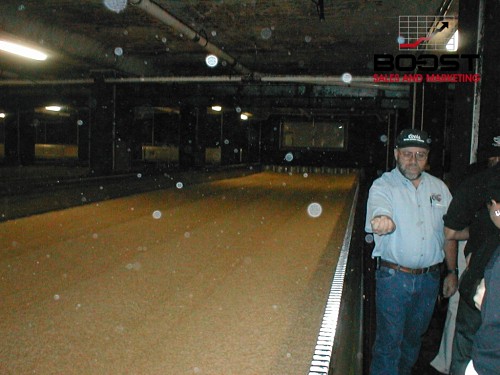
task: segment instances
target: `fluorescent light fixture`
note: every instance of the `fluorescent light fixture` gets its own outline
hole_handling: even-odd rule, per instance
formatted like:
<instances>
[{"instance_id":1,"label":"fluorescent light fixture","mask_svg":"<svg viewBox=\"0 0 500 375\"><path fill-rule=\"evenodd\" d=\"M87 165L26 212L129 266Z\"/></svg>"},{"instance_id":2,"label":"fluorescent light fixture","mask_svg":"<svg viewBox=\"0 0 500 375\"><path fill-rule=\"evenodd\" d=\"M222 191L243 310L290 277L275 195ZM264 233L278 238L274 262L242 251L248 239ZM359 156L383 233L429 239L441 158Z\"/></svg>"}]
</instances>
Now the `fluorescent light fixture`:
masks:
<instances>
[{"instance_id":1,"label":"fluorescent light fixture","mask_svg":"<svg viewBox=\"0 0 500 375\"><path fill-rule=\"evenodd\" d=\"M24 57L36 60L43 61L47 59L47 55L37 50L18 44L1 40L0 41L0 50L14 54Z\"/></svg>"},{"instance_id":2,"label":"fluorescent light fixture","mask_svg":"<svg viewBox=\"0 0 500 375\"><path fill-rule=\"evenodd\" d=\"M249 112L244 112L240 114L240 119L245 121L249 119L253 116L253 114Z\"/></svg>"},{"instance_id":3,"label":"fluorescent light fixture","mask_svg":"<svg viewBox=\"0 0 500 375\"><path fill-rule=\"evenodd\" d=\"M213 111L220 112L222 109L222 107L218 105L215 105L211 107Z\"/></svg>"},{"instance_id":4,"label":"fluorescent light fixture","mask_svg":"<svg viewBox=\"0 0 500 375\"><path fill-rule=\"evenodd\" d=\"M6 116L6 114L4 113L0 113L0 118L5 118Z\"/></svg>"},{"instance_id":5,"label":"fluorescent light fixture","mask_svg":"<svg viewBox=\"0 0 500 375\"><path fill-rule=\"evenodd\" d=\"M450 51L451 52L457 51L458 47L458 30L455 31L455 32L449 40L446 45L446 50Z\"/></svg>"},{"instance_id":6,"label":"fluorescent light fixture","mask_svg":"<svg viewBox=\"0 0 500 375\"><path fill-rule=\"evenodd\" d=\"M53 111L57 112L61 111L61 107L59 106L46 106L45 109L49 111Z\"/></svg>"}]
</instances>

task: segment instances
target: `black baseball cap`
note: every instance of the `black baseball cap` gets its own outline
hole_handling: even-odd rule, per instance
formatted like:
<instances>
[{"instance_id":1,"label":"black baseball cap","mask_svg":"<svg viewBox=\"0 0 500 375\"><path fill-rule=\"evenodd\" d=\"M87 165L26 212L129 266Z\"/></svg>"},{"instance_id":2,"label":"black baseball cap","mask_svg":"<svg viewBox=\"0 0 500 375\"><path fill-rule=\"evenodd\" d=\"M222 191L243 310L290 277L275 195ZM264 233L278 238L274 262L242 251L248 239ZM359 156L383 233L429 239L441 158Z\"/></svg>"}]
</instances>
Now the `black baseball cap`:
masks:
<instances>
[{"instance_id":1,"label":"black baseball cap","mask_svg":"<svg viewBox=\"0 0 500 375\"><path fill-rule=\"evenodd\" d=\"M496 157L500 156L500 135L491 138L483 149L486 157Z\"/></svg>"},{"instance_id":2,"label":"black baseball cap","mask_svg":"<svg viewBox=\"0 0 500 375\"><path fill-rule=\"evenodd\" d=\"M500 176L494 176L489 178L486 184L487 191L488 195L488 200L494 199L496 202L500 202Z\"/></svg>"},{"instance_id":3,"label":"black baseball cap","mask_svg":"<svg viewBox=\"0 0 500 375\"><path fill-rule=\"evenodd\" d=\"M396 148L415 147L421 147L426 149L430 149L431 140L426 132L422 130L416 129L403 129L400 133L396 139Z\"/></svg>"}]
</instances>

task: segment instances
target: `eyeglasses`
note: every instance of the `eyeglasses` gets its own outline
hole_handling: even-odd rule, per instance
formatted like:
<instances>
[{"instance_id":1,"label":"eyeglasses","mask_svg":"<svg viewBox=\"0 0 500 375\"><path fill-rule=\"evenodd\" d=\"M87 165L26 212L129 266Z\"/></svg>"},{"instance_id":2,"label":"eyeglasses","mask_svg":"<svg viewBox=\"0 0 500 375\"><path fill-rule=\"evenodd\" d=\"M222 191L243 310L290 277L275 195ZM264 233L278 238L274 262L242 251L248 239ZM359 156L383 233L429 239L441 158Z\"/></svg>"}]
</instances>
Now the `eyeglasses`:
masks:
<instances>
[{"instance_id":1,"label":"eyeglasses","mask_svg":"<svg viewBox=\"0 0 500 375\"><path fill-rule=\"evenodd\" d=\"M408 151L399 151L402 156L405 160L410 160L414 157L417 161L423 161L427 159L428 155L428 153L426 152L413 152L415 153Z\"/></svg>"}]
</instances>

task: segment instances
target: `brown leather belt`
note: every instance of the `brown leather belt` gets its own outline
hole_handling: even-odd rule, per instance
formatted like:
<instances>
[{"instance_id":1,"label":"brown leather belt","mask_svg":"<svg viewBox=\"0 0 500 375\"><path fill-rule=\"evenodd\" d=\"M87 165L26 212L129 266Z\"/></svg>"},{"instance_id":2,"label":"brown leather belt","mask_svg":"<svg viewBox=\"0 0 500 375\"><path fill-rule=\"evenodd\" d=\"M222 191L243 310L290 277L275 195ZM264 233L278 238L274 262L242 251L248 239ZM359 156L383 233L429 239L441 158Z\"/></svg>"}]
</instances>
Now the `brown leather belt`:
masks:
<instances>
[{"instance_id":1,"label":"brown leather belt","mask_svg":"<svg viewBox=\"0 0 500 375\"><path fill-rule=\"evenodd\" d=\"M406 267L390 262L384 260L380 260L380 266L381 266L393 269L399 271L412 274L414 275L418 275L436 271L440 269L440 264L436 264L425 268L414 269Z\"/></svg>"}]
</instances>

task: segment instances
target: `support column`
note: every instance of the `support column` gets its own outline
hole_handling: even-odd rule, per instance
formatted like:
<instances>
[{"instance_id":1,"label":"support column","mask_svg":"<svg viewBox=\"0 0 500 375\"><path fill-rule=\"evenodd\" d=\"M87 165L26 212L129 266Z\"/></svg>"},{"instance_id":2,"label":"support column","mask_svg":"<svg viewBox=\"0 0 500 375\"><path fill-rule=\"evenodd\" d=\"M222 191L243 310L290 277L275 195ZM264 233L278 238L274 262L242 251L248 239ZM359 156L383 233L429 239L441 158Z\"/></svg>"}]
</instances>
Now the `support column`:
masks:
<instances>
[{"instance_id":1,"label":"support column","mask_svg":"<svg viewBox=\"0 0 500 375\"><path fill-rule=\"evenodd\" d=\"M129 172L132 168L132 152L135 142L138 142L134 138L132 129L134 121L134 116L133 109L125 97L125 93L118 95L116 107L114 139L114 172Z\"/></svg>"},{"instance_id":2,"label":"support column","mask_svg":"<svg viewBox=\"0 0 500 375\"><path fill-rule=\"evenodd\" d=\"M88 166L89 160L90 131L91 117L91 108L82 108L77 111L77 136L78 158L79 162L83 165L84 163Z\"/></svg>"},{"instance_id":3,"label":"support column","mask_svg":"<svg viewBox=\"0 0 500 375\"><path fill-rule=\"evenodd\" d=\"M239 122L238 118L238 114L235 112L226 112L223 114L224 118L222 129L221 136L222 145L221 143L221 165L231 165L239 163L239 153L234 150L238 150L238 146L236 130Z\"/></svg>"},{"instance_id":4,"label":"support column","mask_svg":"<svg viewBox=\"0 0 500 375\"><path fill-rule=\"evenodd\" d=\"M194 166L200 168L205 166L205 155L206 145L204 141L208 118L206 108L197 109L197 116L195 130L195 147L194 162Z\"/></svg>"},{"instance_id":5,"label":"support column","mask_svg":"<svg viewBox=\"0 0 500 375\"><path fill-rule=\"evenodd\" d=\"M423 119L422 112L425 105L425 85L422 83L412 83L410 89L411 111L411 123L408 123L408 126L404 126L403 128L413 128L422 129L423 125ZM397 136L397 133L394 135Z\"/></svg>"},{"instance_id":6,"label":"support column","mask_svg":"<svg viewBox=\"0 0 500 375\"><path fill-rule=\"evenodd\" d=\"M35 130L33 122L34 118L33 110L26 111L18 110L14 116L10 116L5 119L5 162L9 165L27 165L34 164L35 158Z\"/></svg>"},{"instance_id":7,"label":"support column","mask_svg":"<svg viewBox=\"0 0 500 375\"><path fill-rule=\"evenodd\" d=\"M477 135L477 122L476 117L478 113L478 101L481 96L480 83L459 83L455 84L453 107L453 120L450 139L451 151L450 156L451 172L450 181L452 188L460 183L466 173L469 166L474 160L474 156L476 145L474 141ZM470 0L461 0L459 3L459 47L457 53L462 54L474 54L479 53L482 62L484 58L478 48L478 29L482 15L480 11L480 6L484 1ZM463 71L459 73L471 73L464 70L468 67L462 66ZM477 63L475 68L478 68Z\"/></svg>"},{"instance_id":8,"label":"support column","mask_svg":"<svg viewBox=\"0 0 500 375\"><path fill-rule=\"evenodd\" d=\"M103 81L97 80L93 89L93 99L95 102L94 114L90 128L90 147L89 164L91 172L96 175L105 175L113 172L114 168L114 154L113 150L116 114L115 97L115 86L107 85Z\"/></svg>"},{"instance_id":9,"label":"support column","mask_svg":"<svg viewBox=\"0 0 500 375\"><path fill-rule=\"evenodd\" d=\"M247 161L250 163L256 163L260 162L260 153L261 131L261 122L257 123L252 123L248 126L247 131L248 148L247 157L248 155Z\"/></svg>"},{"instance_id":10,"label":"support column","mask_svg":"<svg viewBox=\"0 0 500 375\"><path fill-rule=\"evenodd\" d=\"M430 168L430 173L442 179L447 168L445 166L445 152L447 152L445 145L445 132L448 115L447 96L447 88L448 84L444 83L437 83L431 84L427 83L423 85L422 106L422 119L423 129L428 132L432 140L430 157L428 161Z\"/></svg>"},{"instance_id":11,"label":"support column","mask_svg":"<svg viewBox=\"0 0 500 375\"><path fill-rule=\"evenodd\" d=\"M480 94L480 105L478 146L477 161L481 162L485 161L489 155L485 154L485 148L492 143L494 137L500 136L500 95L499 91L500 83L500 71L499 67L500 61L500 30L498 26L498 20L500 16L500 1L487 1L483 0L485 5L484 10L484 17L483 27L480 31L480 40L482 40L482 78Z\"/></svg>"},{"instance_id":12,"label":"support column","mask_svg":"<svg viewBox=\"0 0 500 375\"><path fill-rule=\"evenodd\" d=\"M194 107L196 108L187 108L181 109L181 121L179 157L179 163L181 167L188 168L194 167L201 168L205 166L205 155L206 145L204 141L204 136L207 125L208 117L206 108L202 107L203 108Z\"/></svg>"}]
</instances>

